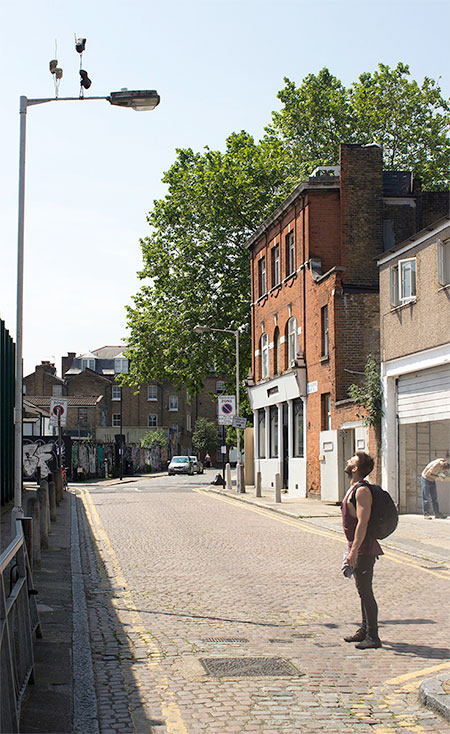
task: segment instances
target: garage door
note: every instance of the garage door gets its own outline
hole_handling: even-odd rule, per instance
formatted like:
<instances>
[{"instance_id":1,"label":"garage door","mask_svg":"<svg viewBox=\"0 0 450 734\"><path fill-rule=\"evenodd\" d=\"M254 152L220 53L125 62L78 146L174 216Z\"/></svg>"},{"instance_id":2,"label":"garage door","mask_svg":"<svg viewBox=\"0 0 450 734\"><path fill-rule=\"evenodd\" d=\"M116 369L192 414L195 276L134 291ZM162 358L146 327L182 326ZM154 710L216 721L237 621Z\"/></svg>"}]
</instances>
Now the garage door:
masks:
<instances>
[{"instance_id":1,"label":"garage door","mask_svg":"<svg viewBox=\"0 0 450 734\"><path fill-rule=\"evenodd\" d=\"M397 411L400 424L416 423L447 419L450 419L450 363L441 366L404 375L398 378L397 391Z\"/></svg>"}]
</instances>

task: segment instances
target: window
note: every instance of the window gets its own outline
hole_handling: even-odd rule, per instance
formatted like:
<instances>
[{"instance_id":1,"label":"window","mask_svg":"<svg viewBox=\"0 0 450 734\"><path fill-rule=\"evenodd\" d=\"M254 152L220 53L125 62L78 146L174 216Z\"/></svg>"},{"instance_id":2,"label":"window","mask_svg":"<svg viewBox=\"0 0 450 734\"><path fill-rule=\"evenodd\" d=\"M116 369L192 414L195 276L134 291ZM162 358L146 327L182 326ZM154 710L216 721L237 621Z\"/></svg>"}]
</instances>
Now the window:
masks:
<instances>
[{"instance_id":1,"label":"window","mask_svg":"<svg viewBox=\"0 0 450 734\"><path fill-rule=\"evenodd\" d=\"M328 357L329 353L329 345L328 322L328 306L321 307L321 337L322 357Z\"/></svg>"},{"instance_id":2,"label":"window","mask_svg":"<svg viewBox=\"0 0 450 734\"><path fill-rule=\"evenodd\" d=\"M268 334L264 333L261 337L261 377L266 379L269 375L269 347Z\"/></svg>"},{"instance_id":3,"label":"window","mask_svg":"<svg viewBox=\"0 0 450 734\"><path fill-rule=\"evenodd\" d=\"M148 427L157 427L157 415L155 414L149 414L148 417Z\"/></svg>"},{"instance_id":4,"label":"window","mask_svg":"<svg viewBox=\"0 0 450 734\"><path fill-rule=\"evenodd\" d=\"M274 374L276 375L280 374L281 370L280 349L280 335L279 328L276 326L274 334L274 347L273 351L274 355Z\"/></svg>"},{"instance_id":5,"label":"window","mask_svg":"<svg viewBox=\"0 0 450 734\"><path fill-rule=\"evenodd\" d=\"M55 385L53 386L52 387L52 396L62 396L62 385Z\"/></svg>"},{"instance_id":6,"label":"window","mask_svg":"<svg viewBox=\"0 0 450 734\"><path fill-rule=\"evenodd\" d=\"M304 407L302 399L298 398L293 401L293 456L303 458L304 456Z\"/></svg>"},{"instance_id":7,"label":"window","mask_svg":"<svg viewBox=\"0 0 450 734\"><path fill-rule=\"evenodd\" d=\"M178 411L178 397L177 395L173 395L169 397L169 411Z\"/></svg>"},{"instance_id":8,"label":"window","mask_svg":"<svg viewBox=\"0 0 450 734\"><path fill-rule=\"evenodd\" d=\"M287 275L292 274L295 270L295 260L294 237L294 233L290 231L286 238L286 255Z\"/></svg>"},{"instance_id":9,"label":"window","mask_svg":"<svg viewBox=\"0 0 450 734\"><path fill-rule=\"evenodd\" d=\"M321 395L321 431L331 430L331 398L330 393L326 393Z\"/></svg>"},{"instance_id":10,"label":"window","mask_svg":"<svg viewBox=\"0 0 450 734\"><path fill-rule=\"evenodd\" d=\"M121 401L122 389L120 385L113 385L112 388L112 400L115 401Z\"/></svg>"},{"instance_id":11,"label":"window","mask_svg":"<svg viewBox=\"0 0 450 734\"><path fill-rule=\"evenodd\" d=\"M265 257L262 257L258 262L258 269L259 291L259 297L263 296L266 292L266 274Z\"/></svg>"},{"instance_id":12,"label":"window","mask_svg":"<svg viewBox=\"0 0 450 734\"><path fill-rule=\"evenodd\" d=\"M81 368L83 371L87 369L89 369L95 371L95 359L96 358L92 359L88 358L90 359L82 359L81 362Z\"/></svg>"},{"instance_id":13,"label":"window","mask_svg":"<svg viewBox=\"0 0 450 734\"><path fill-rule=\"evenodd\" d=\"M157 385L148 385L147 390L147 400L150 401L157 401L158 399L158 389Z\"/></svg>"},{"instance_id":14,"label":"window","mask_svg":"<svg viewBox=\"0 0 450 734\"><path fill-rule=\"evenodd\" d=\"M417 295L416 286L416 258L407 258L409 259L400 260L397 265L391 267L390 272L390 300L393 307L399 306L415 300Z\"/></svg>"},{"instance_id":15,"label":"window","mask_svg":"<svg viewBox=\"0 0 450 734\"><path fill-rule=\"evenodd\" d=\"M114 370L116 374L127 373L128 373L128 359L122 358L116 358L114 361Z\"/></svg>"},{"instance_id":16,"label":"window","mask_svg":"<svg viewBox=\"0 0 450 734\"><path fill-rule=\"evenodd\" d=\"M280 281L280 258L279 245L274 246L272 249L272 287L278 285Z\"/></svg>"},{"instance_id":17,"label":"window","mask_svg":"<svg viewBox=\"0 0 450 734\"><path fill-rule=\"evenodd\" d=\"M84 408L80 407L82 408L78 408L78 425L80 428L83 427L87 427L88 425L88 408Z\"/></svg>"},{"instance_id":18,"label":"window","mask_svg":"<svg viewBox=\"0 0 450 734\"><path fill-rule=\"evenodd\" d=\"M192 417L191 413L186 413L186 429L188 432L192 432Z\"/></svg>"},{"instance_id":19,"label":"window","mask_svg":"<svg viewBox=\"0 0 450 734\"><path fill-rule=\"evenodd\" d=\"M216 393L217 395L224 394L225 392L225 388L226 386L224 381L221 380L216 382Z\"/></svg>"},{"instance_id":20,"label":"window","mask_svg":"<svg viewBox=\"0 0 450 734\"><path fill-rule=\"evenodd\" d=\"M258 458L265 458L266 456L265 442L266 438L266 430L265 409L260 409L258 412Z\"/></svg>"},{"instance_id":21,"label":"window","mask_svg":"<svg viewBox=\"0 0 450 734\"><path fill-rule=\"evenodd\" d=\"M288 348L287 352L288 356L288 367L291 366L296 357L297 351L297 320L295 317L291 317L288 321L287 328L287 334Z\"/></svg>"},{"instance_id":22,"label":"window","mask_svg":"<svg viewBox=\"0 0 450 734\"><path fill-rule=\"evenodd\" d=\"M270 406L269 412L270 444L270 458L278 458L278 408L275 404L275 406Z\"/></svg>"},{"instance_id":23,"label":"window","mask_svg":"<svg viewBox=\"0 0 450 734\"><path fill-rule=\"evenodd\" d=\"M112 426L115 427L120 427L121 423L120 418L120 413L118 414L113 414L112 417Z\"/></svg>"},{"instance_id":24,"label":"window","mask_svg":"<svg viewBox=\"0 0 450 734\"><path fill-rule=\"evenodd\" d=\"M438 268L438 283L443 286L450 284L450 240L448 240L443 242L438 239L437 246Z\"/></svg>"}]
</instances>

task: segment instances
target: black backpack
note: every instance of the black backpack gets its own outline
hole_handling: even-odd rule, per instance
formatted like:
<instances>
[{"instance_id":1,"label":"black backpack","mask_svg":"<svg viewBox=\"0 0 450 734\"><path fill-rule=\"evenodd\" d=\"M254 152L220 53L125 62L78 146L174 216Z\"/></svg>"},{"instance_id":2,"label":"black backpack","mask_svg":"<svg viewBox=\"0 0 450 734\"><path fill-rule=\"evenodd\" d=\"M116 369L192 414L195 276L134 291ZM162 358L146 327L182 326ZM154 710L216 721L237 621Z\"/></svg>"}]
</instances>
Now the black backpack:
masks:
<instances>
[{"instance_id":1,"label":"black backpack","mask_svg":"<svg viewBox=\"0 0 450 734\"><path fill-rule=\"evenodd\" d=\"M370 519L368 525L367 535L372 538L380 539L384 539L394 532L398 524L398 510L390 494L379 486L364 481L357 484L352 495L351 501L356 508L356 489L364 483L370 490L372 495L372 506Z\"/></svg>"}]
</instances>

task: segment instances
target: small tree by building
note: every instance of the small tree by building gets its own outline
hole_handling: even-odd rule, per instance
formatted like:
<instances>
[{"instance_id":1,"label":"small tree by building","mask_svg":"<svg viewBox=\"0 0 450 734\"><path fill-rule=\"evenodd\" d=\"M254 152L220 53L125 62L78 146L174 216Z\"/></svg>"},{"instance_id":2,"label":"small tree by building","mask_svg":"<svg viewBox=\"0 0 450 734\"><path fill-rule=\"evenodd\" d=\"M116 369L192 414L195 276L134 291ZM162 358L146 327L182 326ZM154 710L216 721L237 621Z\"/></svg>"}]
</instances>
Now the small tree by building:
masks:
<instances>
[{"instance_id":1,"label":"small tree by building","mask_svg":"<svg viewBox=\"0 0 450 734\"><path fill-rule=\"evenodd\" d=\"M379 363L373 355L369 355L364 370L364 378L361 385L352 384L349 388L349 397L353 399L357 404L363 408L364 414L356 413L357 417L363 418L363 424L374 429L376 443L377 465L377 481L379 480L380 468L381 442L381 421L383 416L382 403L382 388Z\"/></svg>"},{"instance_id":2,"label":"small tree by building","mask_svg":"<svg viewBox=\"0 0 450 734\"><path fill-rule=\"evenodd\" d=\"M168 435L166 430L162 428L156 428L152 430L149 430L141 441L141 447L150 449L155 446L158 446L162 449L168 447Z\"/></svg>"},{"instance_id":3,"label":"small tree by building","mask_svg":"<svg viewBox=\"0 0 450 734\"><path fill-rule=\"evenodd\" d=\"M218 445L218 436L216 423L205 418L199 417L196 421L192 438L193 446L199 451L204 453L212 451L216 449Z\"/></svg>"}]
</instances>

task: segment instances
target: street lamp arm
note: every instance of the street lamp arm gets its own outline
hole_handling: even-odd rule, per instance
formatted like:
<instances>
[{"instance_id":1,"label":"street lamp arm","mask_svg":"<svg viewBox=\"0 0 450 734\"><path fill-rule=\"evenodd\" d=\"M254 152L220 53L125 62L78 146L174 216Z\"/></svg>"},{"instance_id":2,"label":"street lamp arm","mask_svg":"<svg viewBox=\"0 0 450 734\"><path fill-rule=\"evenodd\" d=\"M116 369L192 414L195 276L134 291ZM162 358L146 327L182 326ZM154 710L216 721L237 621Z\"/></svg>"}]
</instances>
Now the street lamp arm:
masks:
<instances>
[{"instance_id":1,"label":"street lamp arm","mask_svg":"<svg viewBox=\"0 0 450 734\"><path fill-rule=\"evenodd\" d=\"M193 331L196 333L219 332L222 333L229 333L235 335L239 333L238 330L213 328L205 326L198 325L194 327Z\"/></svg>"}]
</instances>

